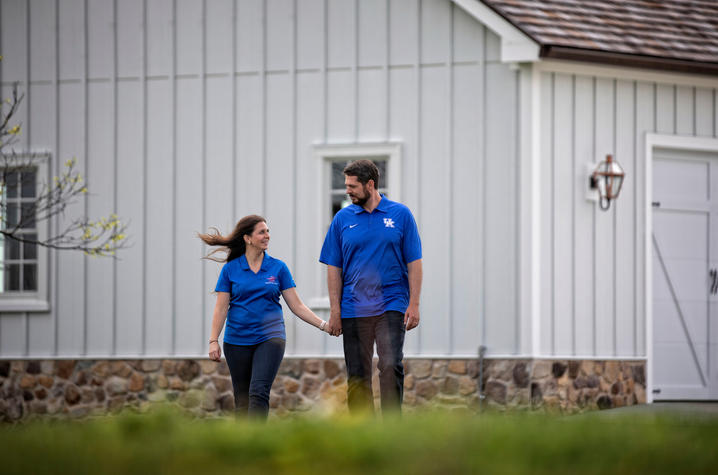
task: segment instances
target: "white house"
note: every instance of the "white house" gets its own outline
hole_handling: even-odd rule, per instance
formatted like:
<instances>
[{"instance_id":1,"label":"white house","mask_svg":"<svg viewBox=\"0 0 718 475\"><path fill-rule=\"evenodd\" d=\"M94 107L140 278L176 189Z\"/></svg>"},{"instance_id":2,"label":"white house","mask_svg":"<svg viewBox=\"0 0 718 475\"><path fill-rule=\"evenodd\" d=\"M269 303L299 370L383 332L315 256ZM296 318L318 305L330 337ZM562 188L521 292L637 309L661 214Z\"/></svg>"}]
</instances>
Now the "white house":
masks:
<instances>
[{"instance_id":1,"label":"white house","mask_svg":"<svg viewBox=\"0 0 718 475\"><path fill-rule=\"evenodd\" d=\"M196 360L205 357L218 264L199 260L207 252L195 235L213 225L227 232L240 217L253 212L267 217L272 234L270 253L290 265L301 297L319 313L328 311L323 265L317 261L324 233L343 195L336 177L345 161L368 156L383 167L385 193L412 208L422 235L425 268L420 327L407 335L405 350L411 374L413 361L434 362L432 377L442 377L446 362L475 360L480 346L486 347L486 373L478 389L504 402L527 403L551 396L566 408L581 390L593 401L603 395L608 405L666 399L718 399L718 192L718 5L678 2L523 0L1 0L0 5L0 78L4 98L16 80L26 94L19 116L24 128L17 151L46 153L37 180L60 173L65 159L77 156L92 193L67 214L103 215L114 211L130 224L131 246L115 260L91 258L76 253L40 251L36 258L3 256L6 264L38 273L35 281L6 272L0 299L0 360L6 361L5 388L16 387L30 362L43 361L39 374L58 372L49 362ZM287 313L287 361L342 357L341 341L320 333ZM603 212L588 185L590 172L610 153L626 171L621 195ZM508 377L494 369L509 361Z\"/></svg>"}]
</instances>

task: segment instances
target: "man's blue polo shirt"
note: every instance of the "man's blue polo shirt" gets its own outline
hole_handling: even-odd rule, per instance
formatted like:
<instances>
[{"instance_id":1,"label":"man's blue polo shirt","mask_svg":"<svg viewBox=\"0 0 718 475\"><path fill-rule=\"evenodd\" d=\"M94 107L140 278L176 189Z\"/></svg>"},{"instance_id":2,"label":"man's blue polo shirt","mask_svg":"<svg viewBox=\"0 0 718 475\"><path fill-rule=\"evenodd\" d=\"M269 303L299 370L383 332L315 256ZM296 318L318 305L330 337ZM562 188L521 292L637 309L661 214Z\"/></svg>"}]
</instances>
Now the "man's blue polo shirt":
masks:
<instances>
[{"instance_id":1,"label":"man's blue polo shirt","mask_svg":"<svg viewBox=\"0 0 718 475\"><path fill-rule=\"evenodd\" d=\"M250 269L245 254L228 262L222 267L215 290L215 292L230 292L230 301L223 341L236 345L253 345L277 337L286 339L282 309L279 299L282 291L295 286L290 271L284 262L265 253L260 269L256 274Z\"/></svg>"},{"instance_id":2,"label":"man's blue polo shirt","mask_svg":"<svg viewBox=\"0 0 718 475\"><path fill-rule=\"evenodd\" d=\"M371 214L361 207L353 204L341 210L335 215L326 236L319 259L322 263L342 268L343 288L341 306L341 318L377 316L389 311L405 312L409 302L409 289L407 264L422 257L421 244L416 223L409 209L403 204L391 201L382 195L379 205Z\"/></svg>"}]
</instances>

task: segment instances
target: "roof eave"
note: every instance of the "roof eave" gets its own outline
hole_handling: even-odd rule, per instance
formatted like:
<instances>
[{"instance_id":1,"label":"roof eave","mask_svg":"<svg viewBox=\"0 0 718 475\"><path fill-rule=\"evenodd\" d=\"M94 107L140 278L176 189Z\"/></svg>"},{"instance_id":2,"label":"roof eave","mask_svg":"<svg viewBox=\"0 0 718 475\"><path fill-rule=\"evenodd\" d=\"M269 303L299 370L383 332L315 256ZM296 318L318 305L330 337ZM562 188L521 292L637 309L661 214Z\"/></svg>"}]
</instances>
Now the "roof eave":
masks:
<instances>
[{"instance_id":1,"label":"roof eave","mask_svg":"<svg viewBox=\"0 0 718 475\"><path fill-rule=\"evenodd\" d=\"M477 0L451 0L458 6L471 16L484 25L497 35L498 35L501 41L501 48L500 57L501 61L506 63L527 62L534 62L540 59L539 53L540 49L539 44L510 22L490 8Z\"/></svg>"},{"instance_id":2,"label":"roof eave","mask_svg":"<svg viewBox=\"0 0 718 475\"><path fill-rule=\"evenodd\" d=\"M637 68L661 70L675 72L701 74L714 76L718 75L718 63L700 62L653 56L619 53L552 45L543 45L540 49L540 57L544 59L556 59L616 65Z\"/></svg>"}]
</instances>

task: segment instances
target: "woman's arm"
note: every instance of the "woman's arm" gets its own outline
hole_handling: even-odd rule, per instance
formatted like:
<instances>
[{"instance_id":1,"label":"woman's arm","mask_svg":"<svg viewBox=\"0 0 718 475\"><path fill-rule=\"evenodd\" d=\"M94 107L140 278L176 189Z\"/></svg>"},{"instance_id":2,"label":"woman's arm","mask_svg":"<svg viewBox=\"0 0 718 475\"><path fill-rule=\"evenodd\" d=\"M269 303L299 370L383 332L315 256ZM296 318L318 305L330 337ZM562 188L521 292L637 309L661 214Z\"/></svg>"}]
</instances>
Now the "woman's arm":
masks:
<instances>
[{"instance_id":1,"label":"woman's arm","mask_svg":"<svg viewBox=\"0 0 718 475\"><path fill-rule=\"evenodd\" d=\"M304 304L296 291L296 287L294 287L283 290L282 295L292 312L298 317L309 324L315 326L324 332L326 329L327 322L321 319Z\"/></svg>"},{"instance_id":2,"label":"woman's arm","mask_svg":"<svg viewBox=\"0 0 718 475\"><path fill-rule=\"evenodd\" d=\"M217 292L217 297L213 315L209 344L209 359L216 361L220 361L221 351L218 339L224 325L226 318L229 305L230 296L229 292Z\"/></svg>"}]
</instances>

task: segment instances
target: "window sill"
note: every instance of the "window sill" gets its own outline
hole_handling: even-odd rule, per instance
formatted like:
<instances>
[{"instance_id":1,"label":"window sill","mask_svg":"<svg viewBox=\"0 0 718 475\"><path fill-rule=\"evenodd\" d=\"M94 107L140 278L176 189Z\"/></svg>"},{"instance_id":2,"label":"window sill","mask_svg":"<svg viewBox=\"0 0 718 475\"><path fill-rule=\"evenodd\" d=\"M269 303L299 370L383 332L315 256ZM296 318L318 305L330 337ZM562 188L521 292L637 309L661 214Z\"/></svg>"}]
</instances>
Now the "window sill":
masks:
<instances>
[{"instance_id":1,"label":"window sill","mask_svg":"<svg viewBox=\"0 0 718 475\"><path fill-rule=\"evenodd\" d=\"M34 299L12 298L0 299L0 313L17 312L49 312L50 306L48 301Z\"/></svg>"}]
</instances>

